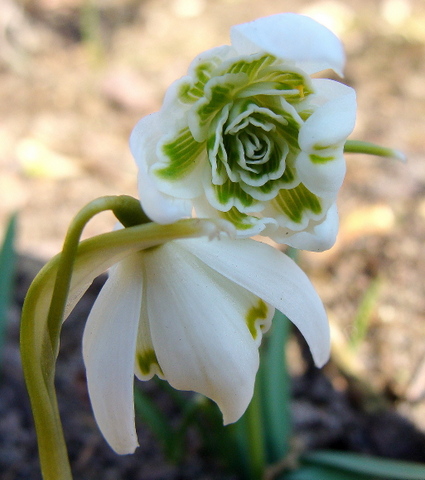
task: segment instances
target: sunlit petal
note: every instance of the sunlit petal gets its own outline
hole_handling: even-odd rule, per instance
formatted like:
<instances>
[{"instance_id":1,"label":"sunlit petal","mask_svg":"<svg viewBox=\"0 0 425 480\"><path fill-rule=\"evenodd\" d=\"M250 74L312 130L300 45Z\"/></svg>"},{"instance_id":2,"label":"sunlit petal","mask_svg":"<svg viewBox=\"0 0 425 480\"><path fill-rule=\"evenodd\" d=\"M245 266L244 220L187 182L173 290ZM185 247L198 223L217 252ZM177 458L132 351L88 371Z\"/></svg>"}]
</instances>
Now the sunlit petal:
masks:
<instances>
[{"instance_id":1,"label":"sunlit petal","mask_svg":"<svg viewBox=\"0 0 425 480\"><path fill-rule=\"evenodd\" d=\"M353 89L342 84L334 81L323 79L314 80L314 84L318 91L318 97L316 100L320 105L307 120L300 131L298 140L302 149L312 152L320 152L320 149L343 142L352 131L354 127L356 115L356 95Z\"/></svg>"},{"instance_id":2,"label":"sunlit petal","mask_svg":"<svg viewBox=\"0 0 425 480\"><path fill-rule=\"evenodd\" d=\"M291 13L282 14L261 18L248 23L232 27L231 32L232 44L240 54L251 54L262 50L284 59L294 61L296 65L300 67L309 74L324 70L329 68L334 70L341 76L345 61L345 56L341 43L337 37L325 27L308 17Z\"/></svg>"},{"instance_id":3,"label":"sunlit petal","mask_svg":"<svg viewBox=\"0 0 425 480\"><path fill-rule=\"evenodd\" d=\"M288 256L268 245L251 240L222 240L209 242L185 240L175 242L183 245L195 255L213 269L245 288L285 314L297 327L303 335L308 343L316 364L321 367L328 359L330 346L328 321L323 305L307 276Z\"/></svg>"}]
</instances>

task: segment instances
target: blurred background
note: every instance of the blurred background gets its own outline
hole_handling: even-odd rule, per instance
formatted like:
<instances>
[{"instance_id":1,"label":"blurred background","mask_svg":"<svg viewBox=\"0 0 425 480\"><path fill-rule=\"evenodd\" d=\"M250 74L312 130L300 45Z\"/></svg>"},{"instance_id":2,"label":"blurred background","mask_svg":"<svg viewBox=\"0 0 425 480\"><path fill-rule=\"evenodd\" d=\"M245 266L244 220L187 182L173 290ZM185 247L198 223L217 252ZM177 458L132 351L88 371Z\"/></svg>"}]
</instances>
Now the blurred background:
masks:
<instances>
[{"instance_id":1,"label":"blurred background","mask_svg":"<svg viewBox=\"0 0 425 480\"><path fill-rule=\"evenodd\" d=\"M125 194L137 196L136 171L128 146L129 133L139 118L159 108L165 91L172 81L184 75L191 60L201 51L229 42L229 27L267 15L288 11L309 14L333 30L343 41L348 55L344 82L356 89L358 97L358 120L351 138L365 140L400 149L408 156L408 164L373 157L347 155L348 173L339 198L341 229L336 246L322 254L302 253L300 263L312 280L326 305L333 328L334 358L325 370L335 392L367 393L367 401L377 396L392 410L413 424L421 432L425 431L425 192L425 3L421 0L340 0L309 1L261 0L0 0L0 231L2 235L11 212L19 212L16 248L21 257L16 310L9 326L10 342L5 369L19 377L16 341L19 305L35 267L21 259L45 261L60 250L66 229L73 215L90 200L102 195ZM89 225L84 236L109 231L115 221L105 213ZM293 361L293 375L299 374L303 362ZM296 359L299 352L293 344L288 351ZM11 479L20 478L15 472L5 477ZM145 475L141 478L175 478ZM2 435L0 430L0 466ZM366 402L365 409L374 407Z\"/></svg>"}]
</instances>

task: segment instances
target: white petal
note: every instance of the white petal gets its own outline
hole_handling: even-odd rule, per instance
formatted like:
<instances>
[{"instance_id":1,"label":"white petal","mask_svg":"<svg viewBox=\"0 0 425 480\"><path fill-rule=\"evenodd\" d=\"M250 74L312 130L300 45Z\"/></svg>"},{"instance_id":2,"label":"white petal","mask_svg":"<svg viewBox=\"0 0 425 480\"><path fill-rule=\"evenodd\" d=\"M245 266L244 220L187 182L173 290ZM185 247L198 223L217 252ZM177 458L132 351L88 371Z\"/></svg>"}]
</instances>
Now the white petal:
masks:
<instances>
[{"instance_id":1,"label":"white petal","mask_svg":"<svg viewBox=\"0 0 425 480\"><path fill-rule=\"evenodd\" d=\"M192 209L192 201L173 197L165 194L159 191L153 178L140 166L138 177L138 184L141 206L148 217L159 224L171 224L181 219L190 217Z\"/></svg>"},{"instance_id":2,"label":"white petal","mask_svg":"<svg viewBox=\"0 0 425 480\"><path fill-rule=\"evenodd\" d=\"M241 54L251 54L263 50L283 59L293 61L306 72L312 74L330 68L342 76L345 61L345 57L342 45L338 38L327 28L308 17L291 13L285 13L262 18L245 24L232 27L231 32L232 45Z\"/></svg>"},{"instance_id":3,"label":"white petal","mask_svg":"<svg viewBox=\"0 0 425 480\"><path fill-rule=\"evenodd\" d=\"M345 141L354 128L356 115L356 95L354 89L335 81L323 79L315 79L312 83L317 91L316 102L320 105L307 120L301 129L298 138L301 149L310 152L318 151L317 149L328 147Z\"/></svg>"},{"instance_id":4,"label":"white petal","mask_svg":"<svg viewBox=\"0 0 425 480\"><path fill-rule=\"evenodd\" d=\"M346 171L346 164L343 152L343 144L337 149L330 149L325 152L320 152L324 157L331 159L320 161L316 161L310 155L305 152L301 152L297 157L295 165L300 179L309 191L320 197L330 197L335 198L343 183Z\"/></svg>"},{"instance_id":5,"label":"white petal","mask_svg":"<svg viewBox=\"0 0 425 480\"><path fill-rule=\"evenodd\" d=\"M134 421L134 399L133 392L135 351L142 296L142 272L140 254L133 254L115 266L97 299L88 318L83 337L83 355L86 368L88 389L93 410L97 423L105 438L114 450L120 454L132 453L138 445Z\"/></svg>"},{"instance_id":6,"label":"white petal","mask_svg":"<svg viewBox=\"0 0 425 480\"><path fill-rule=\"evenodd\" d=\"M154 221L161 224L170 224L180 219L190 217L192 208L191 202L187 200L172 197L163 193L159 190L154 178L150 175L149 170L153 162L157 160L156 151L156 146L162 134L158 126L160 112L157 112L141 119L137 124L133 130L130 137L130 147L138 168L138 186L141 205L146 214Z\"/></svg>"},{"instance_id":7,"label":"white petal","mask_svg":"<svg viewBox=\"0 0 425 480\"><path fill-rule=\"evenodd\" d=\"M141 307L139 325L137 337L136 355L135 362L135 375L141 380L145 381L150 379L155 375L164 380L164 376L161 367L159 366L152 339L147 308L148 301L146 293L146 282L145 282L143 295L143 299ZM151 273L144 270L145 274L145 278L150 278L147 276ZM152 321L156 321L155 317ZM143 269L146 267L143 264Z\"/></svg>"},{"instance_id":8,"label":"white petal","mask_svg":"<svg viewBox=\"0 0 425 480\"><path fill-rule=\"evenodd\" d=\"M165 377L174 388L195 391L207 396L217 403L223 413L224 424L236 421L244 412L252 397L256 373L259 365L258 344L261 338L261 334L254 339L246 325L246 316L261 301L255 296L220 275L183 248L173 242L144 254L146 270L150 274L147 286L148 309L152 338L158 360ZM274 309L262 304L266 309L266 316L262 319L263 329L269 326Z\"/></svg>"},{"instance_id":9,"label":"white petal","mask_svg":"<svg viewBox=\"0 0 425 480\"><path fill-rule=\"evenodd\" d=\"M316 364L321 367L328 359L330 349L329 328L326 313L322 303L310 281L301 269L286 255L270 246L253 240L231 240L221 239L217 241L206 242L200 241L184 240L175 241L184 246L213 269L250 291L285 314L294 323L304 336L309 346Z\"/></svg>"},{"instance_id":10,"label":"white petal","mask_svg":"<svg viewBox=\"0 0 425 480\"><path fill-rule=\"evenodd\" d=\"M271 236L275 241L279 241L295 248L311 251L321 252L330 249L335 243L338 231L339 223L338 211L335 202L330 208L327 213L325 220L317 225L313 225L310 230L297 233L291 236L287 236L280 239Z\"/></svg>"}]
</instances>

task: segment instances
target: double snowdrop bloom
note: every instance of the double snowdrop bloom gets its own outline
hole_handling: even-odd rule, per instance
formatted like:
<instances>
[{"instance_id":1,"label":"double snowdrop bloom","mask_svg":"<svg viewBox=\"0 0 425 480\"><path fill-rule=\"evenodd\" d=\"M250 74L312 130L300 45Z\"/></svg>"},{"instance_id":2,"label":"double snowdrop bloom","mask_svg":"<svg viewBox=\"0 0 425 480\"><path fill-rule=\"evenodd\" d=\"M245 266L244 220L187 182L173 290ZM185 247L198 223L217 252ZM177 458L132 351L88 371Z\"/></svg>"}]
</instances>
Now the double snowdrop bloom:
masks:
<instances>
[{"instance_id":1,"label":"double snowdrop bloom","mask_svg":"<svg viewBox=\"0 0 425 480\"><path fill-rule=\"evenodd\" d=\"M200 54L193 62L186 76L175 82L168 90L161 110L142 119L132 133L130 145L139 168L139 192L142 205L148 216L158 223L169 223L194 214L199 217L223 218L233 223L240 238L260 234L300 249L323 250L332 247L339 226L335 200L345 174L344 143L354 127L356 107L354 90L336 81L310 76L330 68L341 76L345 61L344 51L338 38L326 28L308 17L294 14L280 14L233 27L231 31L231 46L218 47Z\"/></svg>"},{"instance_id":2,"label":"double snowdrop bloom","mask_svg":"<svg viewBox=\"0 0 425 480\"><path fill-rule=\"evenodd\" d=\"M252 398L255 379L259 364L258 348L264 332L269 329L275 308L287 315L303 334L310 347L315 362L319 367L327 360L329 353L329 333L327 319L322 303L305 274L289 257L268 245L250 239L208 238L175 239L162 245L129 254L112 267L109 277L94 305L86 325L83 340L83 350L90 398L97 422L106 439L115 451L121 454L131 453L138 445L134 422L133 383L135 374L141 380L148 380L155 374L164 379L177 389L199 392L215 401L222 411L225 424L238 421Z\"/></svg>"}]
</instances>

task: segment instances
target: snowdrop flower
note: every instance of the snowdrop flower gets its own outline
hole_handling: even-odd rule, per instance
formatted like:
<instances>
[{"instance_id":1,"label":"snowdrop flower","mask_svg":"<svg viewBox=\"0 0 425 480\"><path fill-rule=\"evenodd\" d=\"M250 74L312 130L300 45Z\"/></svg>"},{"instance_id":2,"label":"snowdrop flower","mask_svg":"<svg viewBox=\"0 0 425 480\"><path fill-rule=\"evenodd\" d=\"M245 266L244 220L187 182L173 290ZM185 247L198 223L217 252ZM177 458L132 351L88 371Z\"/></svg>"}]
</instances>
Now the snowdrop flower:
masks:
<instances>
[{"instance_id":1,"label":"snowdrop flower","mask_svg":"<svg viewBox=\"0 0 425 480\"><path fill-rule=\"evenodd\" d=\"M160 246L141 251L133 252L121 260L111 269L109 277L94 305L87 322L83 339L83 354L86 367L89 393L96 420L104 436L114 450L121 454L131 453L138 445L134 422L133 383L134 375L144 381L155 375L167 380L175 389L199 392L215 401L222 411L225 424L237 421L244 412L252 398L255 378L259 364L258 348L264 332L269 329L275 308L285 313L301 331L309 345L316 364L320 366L327 360L329 353L329 329L323 305L306 275L288 256L266 244L252 240L210 239L204 237L173 240Z\"/></svg>"},{"instance_id":2,"label":"snowdrop flower","mask_svg":"<svg viewBox=\"0 0 425 480\"><path fill-rule=\"evenodd\" d=\"M327 79L311 78L313 74L330 68L341 76L345 60L342 44L328 29L305 16L287 13L264 18L231 28L231 45L211 49L199 55L193 62L186 76L175 82L168 90L161 110L140 120L132 133L130 145L139 169L139 192L143 209L156 222L166 224L195 213L197 217L223 218L235 224L239 238L259 234L298 248L313 250L323 250L331 247L335 240L338 224L335 200L345 174L344 143L354 127L356 106L354 90L338 82Z\"/></svg>"}]
</instances>

